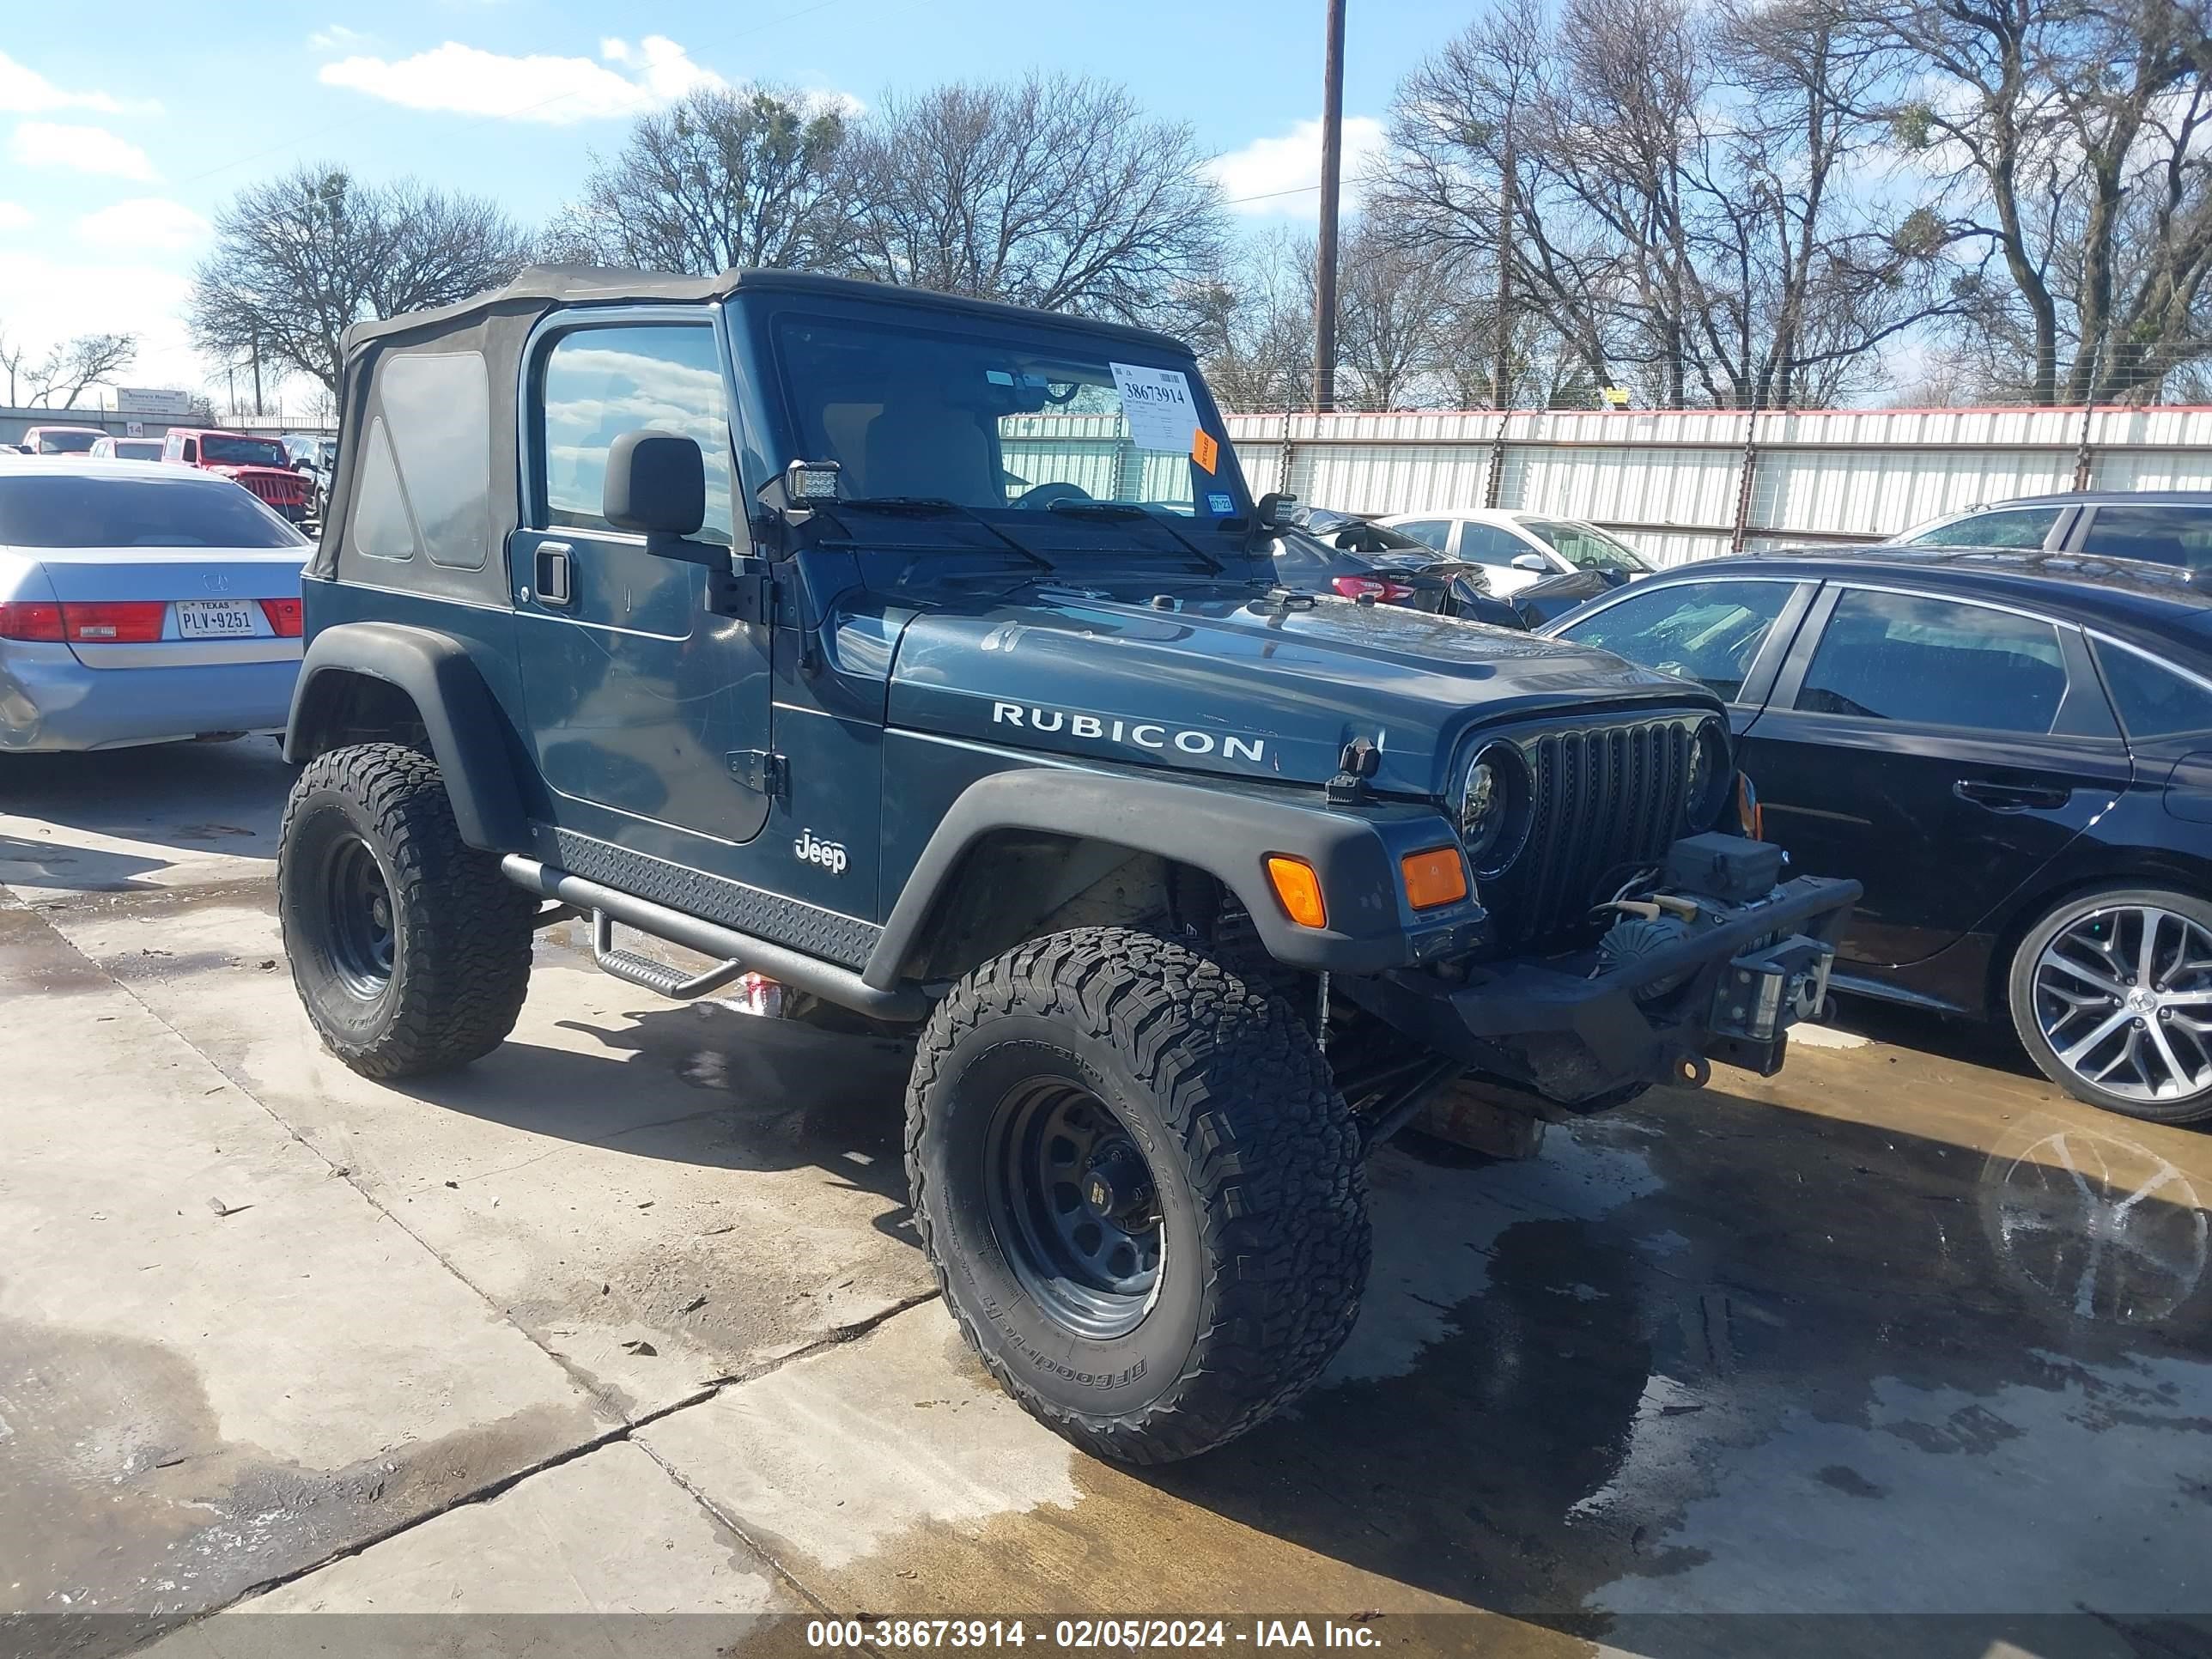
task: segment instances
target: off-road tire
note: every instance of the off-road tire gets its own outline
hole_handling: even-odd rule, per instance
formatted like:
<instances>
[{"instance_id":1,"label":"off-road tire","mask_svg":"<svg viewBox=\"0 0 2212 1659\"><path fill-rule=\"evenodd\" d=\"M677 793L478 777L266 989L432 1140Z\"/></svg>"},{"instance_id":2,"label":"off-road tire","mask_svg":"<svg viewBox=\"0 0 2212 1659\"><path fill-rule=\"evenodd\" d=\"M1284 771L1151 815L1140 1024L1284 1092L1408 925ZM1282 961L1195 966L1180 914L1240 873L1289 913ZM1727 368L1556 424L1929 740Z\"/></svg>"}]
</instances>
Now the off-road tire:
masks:
<instances>
[{"instance_id":1,"label":"off-road tire","mask_svg":"<svg viewBox=\"0 0 2212 1659\"><path fill-rule=\"evenodd\" d=\"M283 820L278 862L279 918L295 984L310 1021L328 1048L355 1072L377 1079L424 1075L464 1066L497 1048L512 1030L526 994L531 966L536 898L502 877L495 857L463 842L435 760L416 750L390 742L332 750L308 763L294 785ZM391 970L377 995L363 994L340 971L325 875L335 850L354 841L367 847L390 898Z\"/></svg>"},{"instance_id":2,"label":"off-road tire","mask_svg":"<svg viewBox=\"0 0 2212 1659\"><path fill-rule=\"evenodd\" d=\"M907 1102L906 1162L917 1230L960 1333L1004 1388L1030 1413L1090 1452L1120 1462L1158 1464L1205 1451L1248 1430L1309 1387L1351 1331L1369 1267L1370 1237L1358 1134L1318 1048L1289 1006L1187 943L1127 928L1090 927L1046 936L983 964L960 981L935 1010L920 1041ZM1098 1340L1058 1324L1020 1285L993 1226L983 1170L989 1127L1011 1078L1025 1073L1077 1080L1116 1115L1141 1145L1158 1193L1164 1252L1153 1300L1133 1330Z\"/></svg>"},{"instance_id":3,"label":"off-road tire","mask_svg":"<svg viewBox=\"0 0 2212 1659\"><path fill-rule=\"evenodd\" d=\"M2034 976L2038 960L2051 940L2093 910L2148 906L2183 918L2212 932L2212 904L2195 896L2170 890L2116 885L2071 894L2054 904L2026 931L2014 951L2007 975L2007 1000L2015 1033L2030 1059L2045 1077L2079 1099L2113 1113L2153 1122L2188 1125L2212 1120L2212 1086L2168 1097L2130 1097L2101 1087L2066 1065L2041 1030L2036 1016Z\"/></svg>"}]
</instances>

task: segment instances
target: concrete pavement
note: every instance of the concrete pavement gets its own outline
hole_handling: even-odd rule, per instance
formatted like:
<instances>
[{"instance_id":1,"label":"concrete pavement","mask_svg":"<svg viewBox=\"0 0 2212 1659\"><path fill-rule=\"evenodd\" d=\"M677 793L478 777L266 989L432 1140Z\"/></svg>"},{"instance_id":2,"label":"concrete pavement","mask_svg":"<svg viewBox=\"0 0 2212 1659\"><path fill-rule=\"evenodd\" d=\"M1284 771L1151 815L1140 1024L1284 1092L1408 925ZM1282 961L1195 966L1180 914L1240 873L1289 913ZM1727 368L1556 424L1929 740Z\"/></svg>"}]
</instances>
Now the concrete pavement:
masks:
<instances>
[{"instance_id":1,"label":"concrete pavement","mask_svg":"<svg viewBox=\"0 0 2212 1659\"><path fill-rule=\"evenodd\" d=\"M663 1003L592 972L572 941L548 939L516 1040L462 1076L405 1090L367 1085L320 1054L296 1008L270 911L273 831L289 775L266 744L7 762L0 781L0 1648L110 1654L152 1638L191 1659L387 1642L392 1650L684 1652L798 1645L810 1615L1363 1613L1395 1646L1683 1654L1846 1644L1866 1651L2194 1652L2212 1596L2202 1538L2212 1494L2209 1138L2103 1117L2062 1099L1993 1041L1892 1017L1799 1048L1771 1084L1723 1070L1701 1094L1658 1092L1505 1167L1413 1144L1373 1165L1378 1256L1367 1310L1329 1379L1292 1413L1198 1462L1132 1473L1085 1459L1010 1407L960 1349L905 1224L896 1048Z\"/></svg>"}]
</instances>

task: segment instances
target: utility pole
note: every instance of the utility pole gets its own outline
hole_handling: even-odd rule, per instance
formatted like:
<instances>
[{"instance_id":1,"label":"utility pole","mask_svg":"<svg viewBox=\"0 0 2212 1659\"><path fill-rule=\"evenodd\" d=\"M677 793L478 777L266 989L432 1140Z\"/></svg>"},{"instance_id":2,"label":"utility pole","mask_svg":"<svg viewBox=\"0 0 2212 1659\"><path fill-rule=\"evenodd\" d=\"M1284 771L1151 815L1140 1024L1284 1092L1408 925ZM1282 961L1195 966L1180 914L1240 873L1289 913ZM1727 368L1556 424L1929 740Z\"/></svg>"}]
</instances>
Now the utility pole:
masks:
<instances>
[{"instance_id":1,"label":"utility pole","mask_svg":"<svg viewBox=\"0 0 2212 1659\"><path fill-rule=\"evenodd\" d=\"M258 418L264 414L261 369L258 350L258 331L251 337L250 343L252 358L254 413Z\"/></svg>"},{"instance_id":2,"label":"utility pole","mask_svg":"<svg viewBox=\"0 0 2212 1659\"><path fill-rule=\"evenodd\" d=\"M1345 0L1327 0L1327 13L1317 258L1313 408L1324 412L1334 408L1335 396L1338 234L1342 117L1342 61L1345 31Z\"/></svg>"},{"instance_id":3,"label":"utility pole","mask_svg":"<svg viewBox=\"0 0 2212 1659\"><path fill-rule=\"evenodd\" d=\"M1492 395L1495 407L1502 410L1509 407L1511 382L1512 266L1511 238L1515 222L1517 181L1517 160L1514 127L1516 104L1508 100L1503 136L1500 195L1498 229L1498 260Z\"/></svg>"}]
</instances>

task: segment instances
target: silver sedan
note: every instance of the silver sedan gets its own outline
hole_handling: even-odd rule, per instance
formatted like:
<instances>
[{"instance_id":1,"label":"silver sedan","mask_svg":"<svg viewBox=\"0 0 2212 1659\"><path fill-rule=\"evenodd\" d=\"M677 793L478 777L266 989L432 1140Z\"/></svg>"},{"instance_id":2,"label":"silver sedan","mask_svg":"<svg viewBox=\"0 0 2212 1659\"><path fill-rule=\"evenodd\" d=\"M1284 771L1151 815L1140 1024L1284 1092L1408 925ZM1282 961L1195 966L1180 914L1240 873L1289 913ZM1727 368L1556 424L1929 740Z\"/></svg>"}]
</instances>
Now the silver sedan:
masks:
<instances>
[{"instance_id":1,"label":"silver sedan","mask_svg":"<svg viewBox=\"0 0 2212 1659\"><path fill-rule=\"evenodd\" d=\"M0 751L93 750L282 728L301 656L301 574L309 543L240 485L204 471L136 462L0 455Z\"/></svg>"}]
</instances>

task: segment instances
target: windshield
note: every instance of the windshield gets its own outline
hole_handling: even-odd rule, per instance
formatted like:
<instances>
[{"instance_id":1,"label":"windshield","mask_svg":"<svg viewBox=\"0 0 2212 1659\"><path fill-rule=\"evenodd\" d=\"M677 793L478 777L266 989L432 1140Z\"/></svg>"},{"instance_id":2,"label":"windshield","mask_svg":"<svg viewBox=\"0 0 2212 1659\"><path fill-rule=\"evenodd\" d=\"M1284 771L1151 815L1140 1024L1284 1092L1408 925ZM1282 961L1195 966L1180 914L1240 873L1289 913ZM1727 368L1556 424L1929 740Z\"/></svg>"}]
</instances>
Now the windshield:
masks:
<instances>
[{"instance_id":1,"label":"windshield","mask_svg":"<svg viewBox=\"0 0 2212 1659\"><path fill-rule=\"evenodd\" d=\"M0 545L42 548L279 549L307 546L305 539L246 490L227 480L172 468L143 476L12 473L0 477Z\"/></svg>"},{"instance_id":2,"label":"windshield","mask_svg":"<svg viewBox=\"0 0 2212 1659\"><path fill-rule=\"evenodd\" d=\"M1209 520L1245 516L1249 501L1223 426L1188 359L1176 362L1134 342L954 333L915 324L808 318L784 319L775 335L787 396L805 459L838 462L847 498L922 497L1037 515L1090 502L1120 504Z\"/></svg>"},{"instance_id":3,"label":"windshield","mask_svg":"<svg viewBox=\"0 0 2212 1659\"><path fill-rule=\"evenodd\" d=\"M1593 526L1581 522L1533 520L1522 520L1522 527L1540 538L1579 569L1618 571L1633 574L1646 574L1652 568L1632 549Z\"/></svg>"},{"instance_id":4,"label":"windshield","mask_svg":"<svg viewBox=\"0 0 2212 1659\"><path fill-rule=\"evenodd\" d=\"M201 437L202 462L214 465L286 467L289 464L283 446L274 439L263 439L207 433Z\"/></svg>"},{"instance_id":5,"label":"windshield","mask_svg":"<svg viewBox=\"0 0 2212 1659\"><path fill-rule=\"evenodd\" d=\"M143 460L159 460L162 454L162 444L157 440L118 440L114 446L114 453L118 458Z\"/></svg>"},{"instance_id":6,"label":"windshield","mask_svg":"<svg viewBox=\"0 0 2212 1659\"><path fill-rule=\"evenodd\" d=\"M47 430L39 435L36 453L43 454L88 453L104 434L90 430Z\"/></svg>"}]
</instances>

